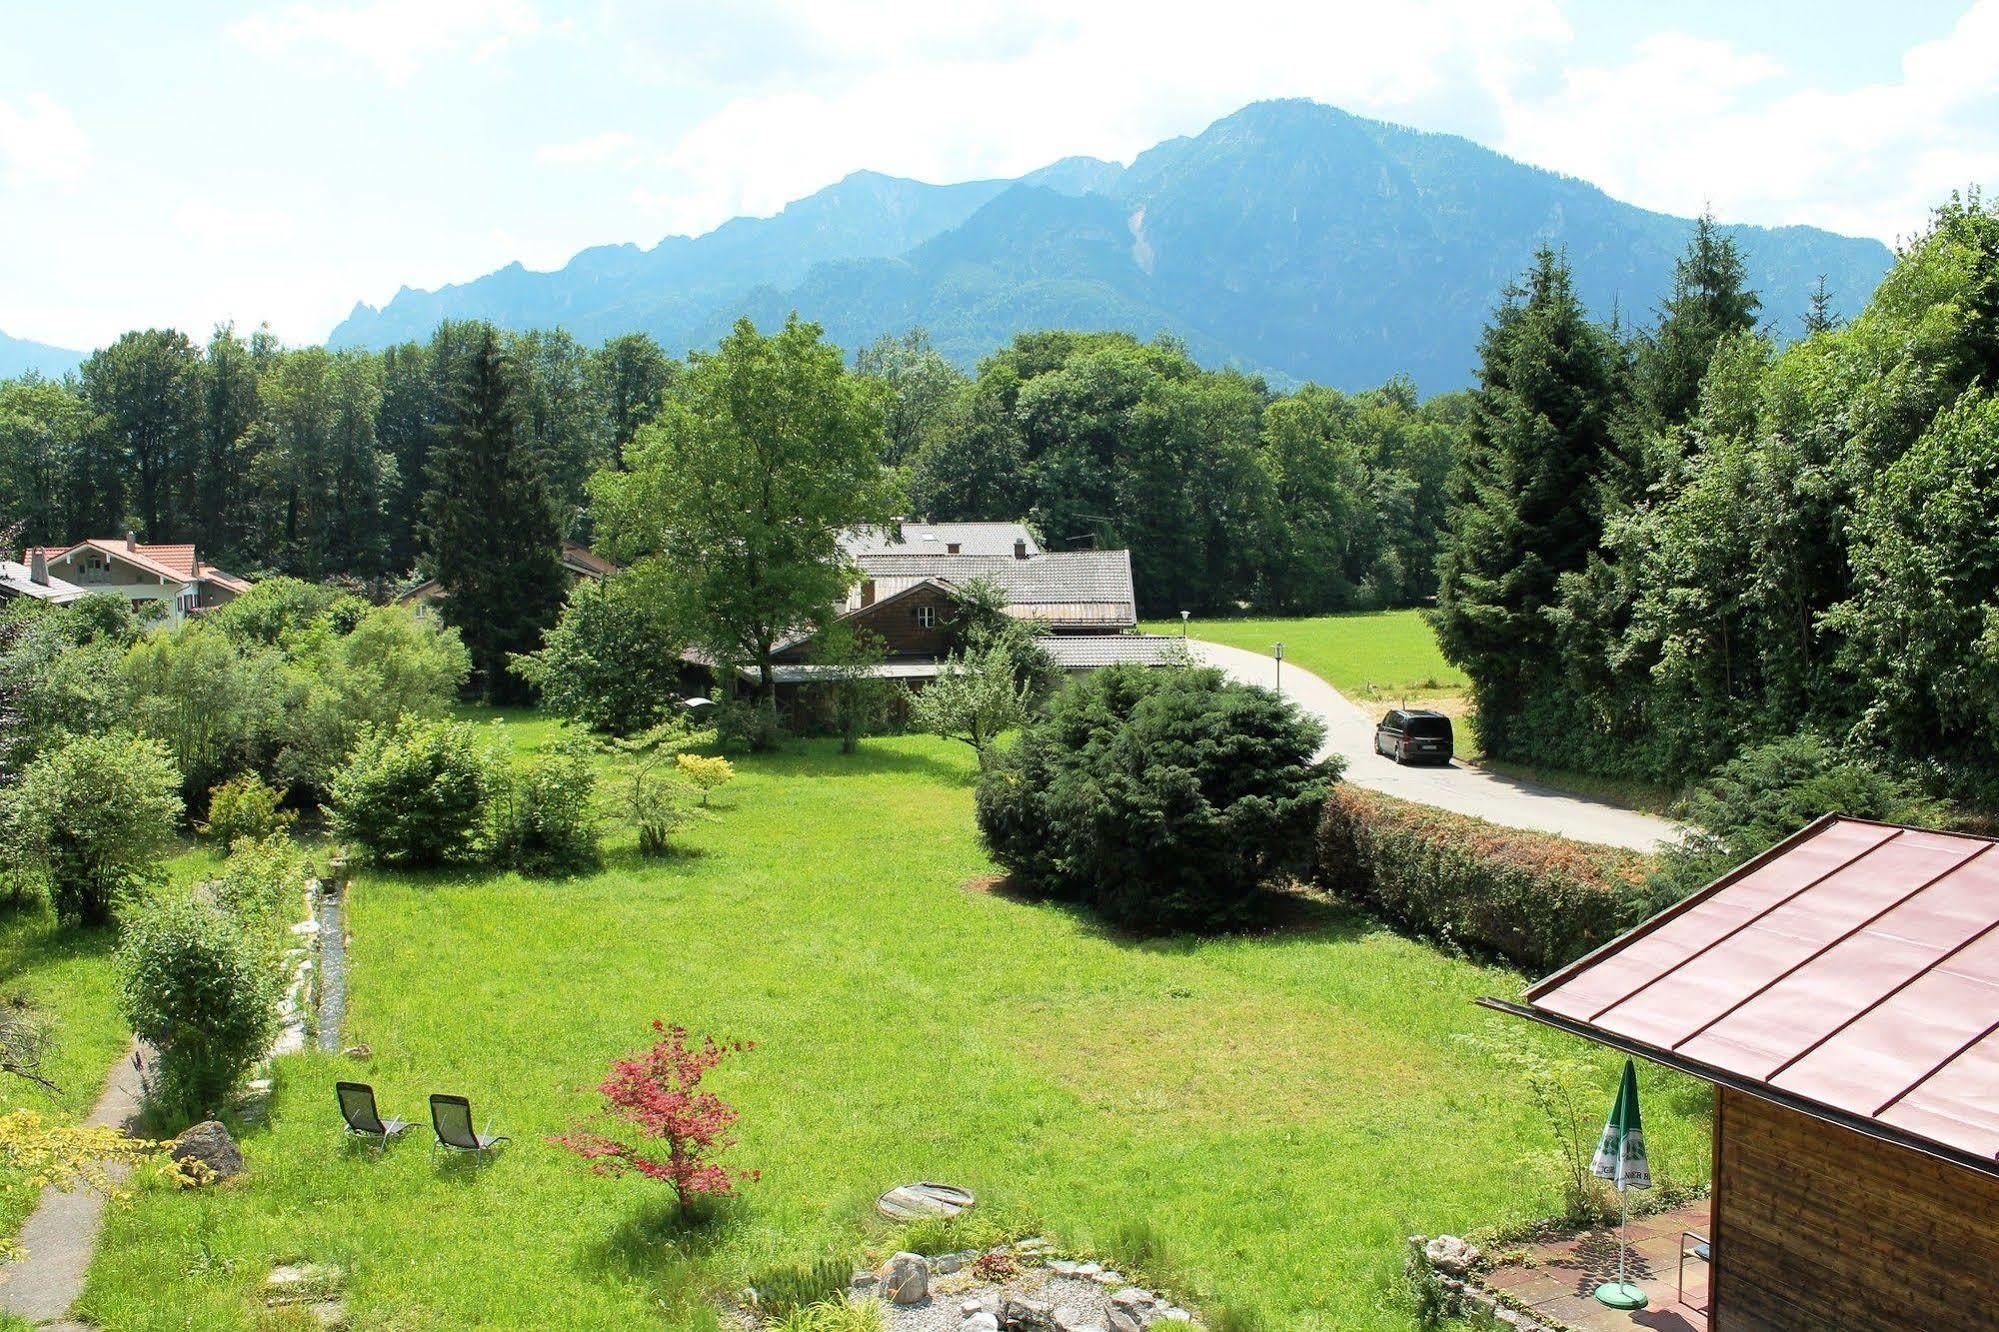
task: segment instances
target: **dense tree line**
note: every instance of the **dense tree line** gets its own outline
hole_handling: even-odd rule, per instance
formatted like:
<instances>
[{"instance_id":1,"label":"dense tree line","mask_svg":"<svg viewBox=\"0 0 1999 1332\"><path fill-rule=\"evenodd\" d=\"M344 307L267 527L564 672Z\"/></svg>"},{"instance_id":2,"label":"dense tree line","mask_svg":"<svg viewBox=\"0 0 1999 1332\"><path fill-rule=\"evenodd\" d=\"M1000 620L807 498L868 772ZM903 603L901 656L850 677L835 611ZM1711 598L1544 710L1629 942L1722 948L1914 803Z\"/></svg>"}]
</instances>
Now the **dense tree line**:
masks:
<instances>
[{"instance_id":1,"label":"dense tree line","mask_svg":"<svg viewBox=\"0 0 1999 1332\"><path fill-rule=\"evenodd\" d=\"M1930 789L1991 805L1999 789L1999 417L1999 218L1975 197L1939 208L1927 232L1909 244L1865 311L1842 328L1818 306L1790 346L1756 324L1758 305L1730 243L1703 225L1654 326L1633 340L1588 319L1575 300L1562 259L1546 253L1496 313L1485 339L1467 447L1452 480L1437 624L1447 653L1473 676L1482 742L1494 755L1684 782L1769 739L1804 733L1920 777Z\"/></svg>"},{"instance_id":2,"label":"dense tree line","mask_svg":"<svg viewBox=\"0 0 1999 1332\"><path fill-rule=\"evenodd\" d=\"M587 349L562 331L508 334L477 323L443 323L429 340L372 352L281 347L266 331L245 338L225 326L201 346L175 330L133 331L92 356L70 379L0 382L0 525L19 523L21 541L40 544L135 530L144 541L195 541L205 558L244 575L344 576L377 583L484 565L447 536L482 533L493 512L448 511L438 495L468 483L504 444L514 526L587 540L594 534L589 477L630 468L634 442L690 371L641 334ZM1430 594L1446 480L1466 416L1464 394L1420 403L1407 380L1352 396L1310 385L1285 395L1241 373L1203 371L1171 340L1142 343L1126 335L1058 332L1023 335L967 377L917 333L864 348L844 376L873 392L881 421L880 459L907 512L939 519L1030 519L1055 549L1091 544L1132 548L1139 596L1147 612L1257 608L1301 612L1412 602ZM483 425L466 415L467 397L482 374L489 417ZM459 621L478 659L480 634L469 615ZM524 618L546 623L539 593ZM502 679L485 653L477 677Z\"/></svg>"}]
</instances>

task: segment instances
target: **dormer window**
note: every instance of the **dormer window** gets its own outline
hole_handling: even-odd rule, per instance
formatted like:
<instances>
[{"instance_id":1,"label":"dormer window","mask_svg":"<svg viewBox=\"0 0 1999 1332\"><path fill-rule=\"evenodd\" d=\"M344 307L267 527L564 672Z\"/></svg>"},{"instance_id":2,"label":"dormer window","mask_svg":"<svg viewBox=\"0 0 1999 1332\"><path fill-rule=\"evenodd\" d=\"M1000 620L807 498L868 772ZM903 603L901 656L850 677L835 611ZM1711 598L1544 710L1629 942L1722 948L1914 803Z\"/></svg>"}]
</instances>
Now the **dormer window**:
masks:
<instances>
[{"instance_id":1,"label":"dormer window","mask_svg":"<svg viewBox=\"0 0 1999 1332\"><path fill-rule=\"evenodd\" d=\"M918 605L914 610L916 624L922 629L928 630L936 627L937 619L937 613L934 605Z\"/></svg>"}]
</instances>

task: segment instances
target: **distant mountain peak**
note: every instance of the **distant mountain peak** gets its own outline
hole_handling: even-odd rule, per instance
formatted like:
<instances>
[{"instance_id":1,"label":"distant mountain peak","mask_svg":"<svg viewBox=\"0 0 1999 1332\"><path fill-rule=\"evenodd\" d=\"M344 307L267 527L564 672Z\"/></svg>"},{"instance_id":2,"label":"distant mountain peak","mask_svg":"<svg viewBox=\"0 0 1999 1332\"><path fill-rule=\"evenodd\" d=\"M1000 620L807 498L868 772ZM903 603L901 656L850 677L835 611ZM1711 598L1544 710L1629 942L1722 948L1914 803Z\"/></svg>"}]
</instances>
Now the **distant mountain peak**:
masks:
<instances>
[{"instance_id":1,"label":"distant mountain peak","mask_svg":"<svg viewBox=\"0 0 1999 1332\"><path fill-rule=\"evenodd\" d=\"M595 246L552 275L508 269L439 292L401 292L378 312L361 305L329 338L334 345L374 345L427 336L440 318L485 318L512 328L560 325L590 342L636 329L652 333L672 353L713 343L740 314L773 323L795 308L848 348L923 324L944 353L968 365L1023 330L1044 327L1111 328L1181 337L1199 359L1265 373L1278 383L1310 378L1344 387L1372 386L1404 372L1432 392L1468 382L1481 326L1509 281L1550 241L1568 249L1579 291L1597 313L1656 307L1693 224L1615 200L1591 184L1515 161L1459 136L1417 131L1299 98L1249 104L1195 135L1168 139L1123 164L1068 156L1016 179L936 185L862 169L763 218L736 218L699 237L669 237L650 249ZM1775 327L1790 329L1822 273L1848 313L1862 305L1892 260L1885 246L1806 227L1731 227Z\"/></svg>"},{"instance_id":2,"label":"distant mountain peak","mask_svg":"<svg viewBox=\"0 0 1999 1332\"><path fill-rule=\"evenodd\" d=\"M85 353L26 339L13 338L0 331L0 379L20 377L32 372L51 379L58 378L77 368L85 358Z\"/></svg>"}]
</instances>

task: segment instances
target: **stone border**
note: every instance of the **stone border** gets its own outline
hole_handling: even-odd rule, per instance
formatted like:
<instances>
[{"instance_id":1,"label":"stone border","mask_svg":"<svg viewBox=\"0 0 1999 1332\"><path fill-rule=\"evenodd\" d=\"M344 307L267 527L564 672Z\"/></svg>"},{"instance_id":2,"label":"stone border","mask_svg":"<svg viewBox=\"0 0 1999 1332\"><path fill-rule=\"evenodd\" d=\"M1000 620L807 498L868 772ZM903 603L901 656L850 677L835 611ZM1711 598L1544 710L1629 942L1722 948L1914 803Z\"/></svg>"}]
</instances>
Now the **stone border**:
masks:
<instances>
[{"instance_id":1,"label":"stone border","mask_svg":"<svg viewBox=\"0 0 1999 1332\"><path fill-rule=\"evenodd\" d=\"M897 1252L878 1269L856 1273L850 1286L850 1298L877 1298L894 1305L918 1305L931 1298L931 1277L969 1272L983 1256L1001 1255L1014 1260L1022 1272L1039 1270L1052 1277L1091 1283L1109 1293L1104 1322L1064 1304L1055 1304L1006 1290L1007 1281L982 1281L983 1292L961 1291L956 1314L958 1332L1140 1332L1157 1324L1201 1328L1192 1314L1160 1293L1127 1282L1122 1274L1094 1262L1062 1258L1051 1242L1037 1236L985 1250L962 1250L931 1258L908 1252Z\"/></svg>"},{"instance_id":2,"label":"stone border","mask_svg":"<svg viewBox=\"0 0 1999 1332\"><path fill-rule=\"evenodd\" d=\"M1447 1235L1432 1238L1416 1235L1409 1238L1412 1255L1418 1255L1426 1270L1458 1306L1450 1311L1457 1316L1470 1316L1474 1307L1490 1315L1498 1324L1525 1332L1575 1332L1570 1325L1534 1311L1508 1292L1490 1289L1482 1281L1484 1254L1474 1245L1459 1237Z\"/></svg>"}]
</instances>

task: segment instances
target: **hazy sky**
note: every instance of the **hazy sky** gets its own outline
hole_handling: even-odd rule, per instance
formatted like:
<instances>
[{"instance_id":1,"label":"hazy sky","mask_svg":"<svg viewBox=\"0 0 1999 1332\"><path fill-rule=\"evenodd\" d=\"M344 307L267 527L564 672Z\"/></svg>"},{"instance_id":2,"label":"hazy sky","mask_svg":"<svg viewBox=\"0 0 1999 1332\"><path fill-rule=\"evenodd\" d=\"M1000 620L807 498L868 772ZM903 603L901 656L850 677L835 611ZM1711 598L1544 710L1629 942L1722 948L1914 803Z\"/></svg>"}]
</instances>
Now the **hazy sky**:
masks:
<instances>
[{"instance_id":1,"label":"hazy sky","mask_svg":"<svg viewBox=\"0 0 1999 1332\"><path fill-rule=\"evenodd\" d=\"M1661 210L1772 224L1806 222L1892 241L1919 228L1930 204L1971 182L1999 185L1999 0L1791 3L1774 0L1567 0L1206 0L761 0L559 3L554 0L302 0L259 5L183 0L173 3L15 4L0 27L0 331L80 348L134 326L269 322L288 341L317 341L358 301L470 278L513 260L553 268L587 245L702 231L735 214L765 213L863 166L934 181L1016 174L1071 153L1120 159L1260 98L1303 95L1372 116L1463 135Z\"/></svg>"}]
</instances>

